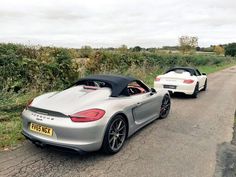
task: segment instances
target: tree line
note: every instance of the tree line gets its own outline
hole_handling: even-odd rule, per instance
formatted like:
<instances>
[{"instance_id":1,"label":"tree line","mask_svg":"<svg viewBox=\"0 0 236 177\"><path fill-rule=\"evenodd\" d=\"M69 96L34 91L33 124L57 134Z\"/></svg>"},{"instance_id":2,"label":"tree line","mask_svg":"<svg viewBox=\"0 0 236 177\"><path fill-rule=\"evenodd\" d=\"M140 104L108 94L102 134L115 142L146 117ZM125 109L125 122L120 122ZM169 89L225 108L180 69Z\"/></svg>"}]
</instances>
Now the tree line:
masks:
<instances>
[{"instance_id":1,"label":"tree line","mask_svg":"<svg viewBox=\"0 0 236 177\"><path fill-rule=\"evenodd\" d=\"M134 52L156 52L167 51L171 53L173 51L177 51L183 54L191 54L197 52L205 52L214 53L217 55L233 56L232 57L236 56L236 43L214 45L212 45L208 47L199 47L198 42L198 37L192 36L181 36L178 41L179 41L179 45L173 46L164 46L160 48L154 48L156 47L149 48L145 48L138 46L128 48L128 46L124 44L117 48L110 47L106 48L93 48L89 46L85 46L81 47L80 51L82 52L84 57L88 57L89 53L91 53L93 49L94 50L103 50L114 51L125 52L129 51Z\"/></svg>"}]
</instances>

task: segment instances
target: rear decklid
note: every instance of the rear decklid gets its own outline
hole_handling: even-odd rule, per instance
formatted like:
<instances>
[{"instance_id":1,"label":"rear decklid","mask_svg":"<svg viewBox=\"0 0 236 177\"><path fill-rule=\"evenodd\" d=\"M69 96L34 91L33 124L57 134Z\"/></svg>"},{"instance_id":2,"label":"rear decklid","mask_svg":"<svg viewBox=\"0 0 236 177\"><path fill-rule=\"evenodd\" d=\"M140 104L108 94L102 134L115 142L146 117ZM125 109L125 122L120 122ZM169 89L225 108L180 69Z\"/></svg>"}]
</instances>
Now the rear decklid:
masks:
<instances>
[{"instance_id":1,"label":"rear decklid","mask_svg":"<svg viewBox=\"0 0 236 177\"><path fill-rule=\"evenodd\" d=\"M71 114L75 112L79 109L89 105L94 104L97 102L100 102L105 100L108 99L111 94L111 90L108 88L102 88L92 89L84 88L84 86L77 86L70 88L60 92L50 95L43 95L36 98L34 100L31 106L34 107L42 109L47 110L63 113L63 114L67 115Z\"/></svg>"},{"instance_id":2,"label":"rear decklid","mask_svg":"<svg viewBox=\"0 0 236 177\"><path fill-rule=\"evenodd\" d=\"M158 77L160 80L160 82L163 82L174 83L172 84L176 83L180 83L181 81L181 84L184 80L192 78L192 77L189 72L183 71L185 72L181 72L171 71L163 75L158 76Z\"/></svg>"}]
</instances>

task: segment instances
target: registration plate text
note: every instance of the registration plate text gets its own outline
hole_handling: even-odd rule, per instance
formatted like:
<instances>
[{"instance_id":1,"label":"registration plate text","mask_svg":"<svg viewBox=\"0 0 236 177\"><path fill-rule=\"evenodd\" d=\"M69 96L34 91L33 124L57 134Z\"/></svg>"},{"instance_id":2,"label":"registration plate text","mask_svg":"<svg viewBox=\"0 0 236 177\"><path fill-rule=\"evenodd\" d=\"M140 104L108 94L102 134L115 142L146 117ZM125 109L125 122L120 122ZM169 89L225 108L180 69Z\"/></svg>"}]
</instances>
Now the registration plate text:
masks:
<instances>
[{"instance_id":1,"label":"registration plate text","mask_svg":"<svg viewBox=\"0 0 236 177\"><path fill-rule=\"evenodd\" d=\"M50 136L52 136L53 132L53 129L48 127L33 123L31 123L30 126L30 130L38 133Z\"/></svg>"}]
</instances>

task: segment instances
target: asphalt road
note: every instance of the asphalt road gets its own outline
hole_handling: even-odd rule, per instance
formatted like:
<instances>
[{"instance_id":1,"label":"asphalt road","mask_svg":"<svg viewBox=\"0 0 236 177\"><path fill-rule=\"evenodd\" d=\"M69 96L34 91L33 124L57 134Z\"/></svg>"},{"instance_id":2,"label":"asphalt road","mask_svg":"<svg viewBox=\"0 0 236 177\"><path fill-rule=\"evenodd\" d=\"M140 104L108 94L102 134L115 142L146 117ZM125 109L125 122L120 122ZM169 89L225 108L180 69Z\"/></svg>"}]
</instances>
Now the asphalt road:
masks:
<instances>
[{"instance_id":1,"label":"asphalt road","mask_svg":"<svg viewBox=\"0 0 236 177\"><path fill-rule=\"evenodd\" d=\"M85 155L81 155L70 152L64 152L52 148L40 149L28 142L24 143L21 147L13 151L5 152L0 153L0 177L11 176L75 176L89 177L110 176L114 177L119 176L135 177L139 176L144 177L148 176L153 177L212 177L215 171L217 148L218 145L224 142L230 142L232 138L232 133L233 119L236 106L236 66L213 74L208 76L209 86L208 91L199 93L199 98L195 99L182 96L177 96L172 99L172 109L168 118L163 120L157 120L144 128L129 139L121 151L117 154L113 156L107 156L97 152Z\"/></svg>"}]
</instances>

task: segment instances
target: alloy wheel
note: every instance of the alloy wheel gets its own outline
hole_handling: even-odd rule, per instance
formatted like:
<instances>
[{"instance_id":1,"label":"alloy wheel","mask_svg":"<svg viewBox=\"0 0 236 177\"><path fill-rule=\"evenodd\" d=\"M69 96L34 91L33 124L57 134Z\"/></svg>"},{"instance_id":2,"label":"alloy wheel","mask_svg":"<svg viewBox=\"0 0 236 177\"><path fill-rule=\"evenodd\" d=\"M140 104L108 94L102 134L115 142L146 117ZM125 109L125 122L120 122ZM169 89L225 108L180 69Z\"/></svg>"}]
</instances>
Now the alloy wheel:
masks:
<instances>
[{"instance_id":1,"label":"alloy wheel","mask_svg":"<svg viewBox=\"0 0 236 177\"><path fill-rule=\"evenodd\" d=\"M168 114L170 109L171 104L170 97L167 95L165 95L163 99L161 107L160 116L161 118L165 118Z\"/></svg>"},{"instance_id":2,"label":"alloy wheel","mask_svg":"<svg viewBox=\"0 0 236 177\"><path fill-rule=\"evenodd\" d=\"M110 148L114 151L118 151L122 146L125 140L126 136L127 128L126 129L126 124L123 119L119 118L119 119L114 120L114 123L113 121L110 127L109 132L108 138L109 142L109 144Z\"/></svg>"}]
</instances>

